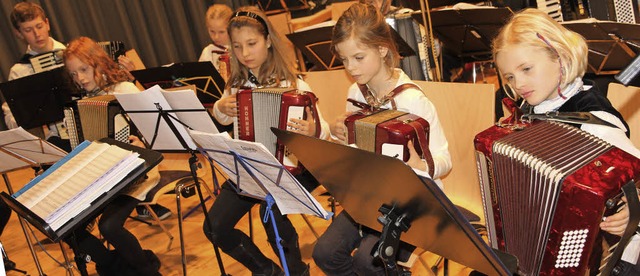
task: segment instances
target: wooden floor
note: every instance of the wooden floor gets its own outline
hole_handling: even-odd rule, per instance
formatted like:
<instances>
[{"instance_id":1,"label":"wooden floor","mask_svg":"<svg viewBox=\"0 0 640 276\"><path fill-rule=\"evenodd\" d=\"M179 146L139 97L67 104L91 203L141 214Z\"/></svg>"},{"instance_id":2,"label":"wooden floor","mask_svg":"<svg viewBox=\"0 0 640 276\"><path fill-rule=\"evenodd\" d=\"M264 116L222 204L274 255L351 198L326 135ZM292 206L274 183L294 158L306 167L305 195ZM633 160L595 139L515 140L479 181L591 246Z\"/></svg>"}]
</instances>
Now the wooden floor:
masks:
<instances>
[{"instance_id":1,"label":"wooden floor","mask_svg":"<svg viewBox=\"0 0 640 276\"><path fill-rule=\"evenodd\" d=\"M163 221L175 239L168 250L169 238L158 226L150 226L130 219L125 226L140 240L143 248L150 249L156 253L162 262L161 273L165 275L182 275L182 267L181 260L175 197L171 195L166 195L160 198L160 203L173 211L174 215ZM189 216L183 220L185 241L185 247L187 255L187 274L192 275L220 275L219 269L212 245L205 237L202 230L202 224L205 216L199 208ZM32 258L16 215L14 212L8 225L0 239L10 259L17 263L17 268L27 271L29 275L40 275ZM36 237L33 241L41 241L42 244L33 243L45 275L66 275L66 270L60 244L46 243L46 238L34 228L33 233ZM300 245L304 261L310 264L311 270L311 275L324 275L313 262L311 255L316 239L311 229L304 221L301 215L290 215L291 219L296 227L300 237ZM258 208L253 209L254 240L268 257L277 260L266 239L266 235L259 221ZM422 255L412 268L413 275L432 275L431 271L426 269L436 263L437 257L427 252ZM34 175L31 168L12 172L8 174L12 186L15 191L23 186ZM161 169L187 169L187 162L184 155L176 154L165 155L165 159L161 165ZM226 272L233 275L251 275L244 267L223 253L222 256ZM316 217L308 217L313 228L320 234L325 230L330 222ZM455 264L449 264L449 275L467 275L471 270ZM182 200L184 213L198 206L199 202L196 196ZM199 174L211 186L211 174L207 165ZM248 233L249 226L248 219L244 218L237 226ZM327 198L319 195L317 199L329 209ZM93 263L89 263L88 268L90 275L97 275ZM6 275L23 275L15 271L9 271ZM67 246L63 245L67 253L71 256L71 251ZM80 275L77 270L73 269L74 275ZM5 185L1 185L3 191L7 191ZM212 200L208 200L207 206L211 206Z\"/></svg>"}]
</instances>

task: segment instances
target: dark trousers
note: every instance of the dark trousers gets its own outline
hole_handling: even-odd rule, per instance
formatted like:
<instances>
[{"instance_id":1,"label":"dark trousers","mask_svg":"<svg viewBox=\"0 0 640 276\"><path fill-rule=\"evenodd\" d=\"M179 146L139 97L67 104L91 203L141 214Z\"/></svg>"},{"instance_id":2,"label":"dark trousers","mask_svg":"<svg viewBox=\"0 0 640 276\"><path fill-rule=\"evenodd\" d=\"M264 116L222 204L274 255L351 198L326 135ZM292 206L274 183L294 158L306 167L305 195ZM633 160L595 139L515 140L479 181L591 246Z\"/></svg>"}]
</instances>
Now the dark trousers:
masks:
<instances>
[{"instance_id":1,"label":"dark trousers","mask_svg":"<svg viewBox=\"0 0 640 276\"><path fill-rule=\"evenodd\" d=\"M313 258L316 264L328 275L386 275L384 268L381 264L375 265L373 256L371 254L373 247L379 239L378 236L366 233L361 233L359 225L344 211L337 216L319 239L316 244L313 251Z\"/></svg>"},{"instance_id":2,"label":"dark trousers","mask_svg":"<svg viewBox=\"0 0 640 276\"><path fill-rule=\"evenodd\" d=\"M260 204L260 210L261 218L263 218L266 210L266 202L237 194L229 180L222 185L221 193L216 197L213 205L209 211L209 216L211 225L204 224L203 229L206 236L213 244L218 246L224 252L235 258L236 254L233 253L238 247L255 248L255 244L248 246L242 243L252 243L247 235L243 232L235 228L237 224L244 215L248 213L255 204ZM306 264L302 262L301 255L298 243L298 236L296 230L289 219L281 214L276 205L272 205L272 209L274 213L275 222L284 248L286 261L291 275L301 275L307 268ZM275 241L275 233L270 219L263 225L267 234L269 242L276 255L279 256L277 247ZM306 173L296 178L305 186L305 189L310 190L316 187L317 183L310 174ZM268 260L264 254L258 250L251 250L247 253L254 255L252 260ZM268 264L259 264L263 267Z\"/></svg>"},{"instance_id":3,"label":"dark trousers","mask_svg":"<svg viewBox=\"0 0 640 276\"><path fill-rule=\"evenodd\" d=\"M92 260L96 263L96 268L109 266L115 261L114 257L124 262L138 271L140 275L158 275L157 267L153 264L144 260L145 255L139 242L135 236L123 226L128 217L140 201L130 196L123 195L119 195L109 204L104 209L98 223L99 230L105 240L115 248L117 253L115 256L111 253L99 239L86 230L86 225L78 228L73 234L78 246L78 252L73 252L77 255L84 253L90 255ZM70 237L64 240L68 243L73 242Z\"/></svg>"},{"instance_id":4,"label":"dark trousers","mask_svg":"<svg viewBox=\"0 0 640 276\"><path fill-rule=\"evenodd\" d=\"M387 275L383 262L379 259L374 258L372 253L380 238L381 234L374 230L364 227L362 227L351 218L345 210L336 217L327 229L318 240L314 248L312 256L317 266L327 275ZM400 241L398 252L396 257L398 261L404 261L408 260L415 247Z\"/></svg>"}]
</instances>

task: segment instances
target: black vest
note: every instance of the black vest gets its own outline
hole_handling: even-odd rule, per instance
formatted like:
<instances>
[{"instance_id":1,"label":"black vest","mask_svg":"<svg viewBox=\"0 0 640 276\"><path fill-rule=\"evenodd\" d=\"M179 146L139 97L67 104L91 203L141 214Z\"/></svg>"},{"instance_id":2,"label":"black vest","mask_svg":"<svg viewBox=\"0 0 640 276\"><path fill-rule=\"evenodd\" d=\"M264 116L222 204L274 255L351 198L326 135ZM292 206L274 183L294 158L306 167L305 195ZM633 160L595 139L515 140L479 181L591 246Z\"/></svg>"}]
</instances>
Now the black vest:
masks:
<instances>
[{"instance_id":1,"label":"black vest","mask_svg":"<svg viewBox=\"0 0 640 276\"><path fill-rule=\"evenodd\" d=\"M603 111L607 112L617 117L627 129L625 133L627 137L630 137L630 131L626 122L622 116L612 105L609 100L600 93L594 85L591 89L579 92L564 103L558 110L558 112L580 112ZM525 104L524 112L529 114L533 113L533 107L527 104ZM575 125L573 126L580 127L579 125Z\"/></svg>"}]
</instances>

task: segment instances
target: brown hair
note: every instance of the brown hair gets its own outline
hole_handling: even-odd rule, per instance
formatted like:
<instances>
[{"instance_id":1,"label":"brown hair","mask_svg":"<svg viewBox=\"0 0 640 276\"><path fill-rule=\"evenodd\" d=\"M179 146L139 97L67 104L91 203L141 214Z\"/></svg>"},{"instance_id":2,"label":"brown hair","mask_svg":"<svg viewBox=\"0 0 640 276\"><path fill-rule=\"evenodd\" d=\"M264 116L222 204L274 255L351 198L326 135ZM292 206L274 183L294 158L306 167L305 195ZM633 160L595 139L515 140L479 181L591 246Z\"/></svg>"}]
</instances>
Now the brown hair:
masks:
<instances>
[{"instance_id":1,"label":"brown hair","mask_svg":"<svg viewBox=\"0 0 640 276\"><path fill-rule=\"evenodd\" d=\"M129 72L119 67L119 65L109 57L105 50L93 40L87 37L80 37L70 42L65 50L64 49L63 55L65 62L71 57L75 57L92 67L94 70L94 78L98 86L101 90L106 91L112 86L121 82L134 80Z\"/></svg>"},{"instance_id":2,"label":"brown hair","mask_svg":"<svg viewBox=\"0 0 640 276\"><path fill-rule=\"evenodd\" d=\"M28 2L18 2L14 7L10 15L11 22L14 29L19 30L19 24L25 22L33 20L39 17L46 21L47 18L44 11L40 5L34 3Z\"/></svg>"},{"instance_id":3,"label":"brown hair","mask_svg":"<svg viewBox=\"0 0 640 276\"><path fill-rule=\"evenodd\" d=\"M235 12L249 12L259 16L262 22L255 18L246 15L234 16L230 19L227 29L231 41L233 41L232 32L233 29L239 29L243 27L250 27L262 34L264 38L271 41L271 47L268 48L268 56L266 61L260 68L260 72L258 72L258 82L267 85L273 85L277 86L283 80L289 81L294 89L297 85L297 79L298 73L292 60L285 57L291 56L285 53L286 49L280 39L280 37L264 13L256 7L250 6L240 8ZM226 86L228 88L242 86L249 80L249 70L239 62L237 58L232 58L230 64L231 64L231 74ZM232 57L235 55L234 51L230 51ZM267 29L264 28L263 22L266 23ZM271 82L275 80L275 84Z\"/></svg>"},{"instance_id":4,"label":"brown hair","mask_svg":"<svg viewBox=\"0 0 640 276\"><path fill-rule=\"evenodd\" d=\"M380 3L380 7L379 10L380 12L383 16L388 14L391 10L391 1L389 0L359 0L359 3L372 5L376 6L374 4Z\"/></svg>"},{"instance_id":5,"label":"brown hair","mask_svg":"<svg viewBox=\"0 0 640 276\"><path fill-rule=\"evenodd\" d=\"M546 51L551 59L561 59L565 71L562 76L561 87L573 81L575 78L583 76L587 69L588 49L585 39L580 35L564 27L545 13L537 9L529 8L516 13L500 31L492 43L492 52L494 59L504 48L515 45L530 46Z\"/></svg>"},{"instance_id":6,"label":"brown hair","mask_svg":"<svg viewBox=\"0 0 640 276\"><path fill-rule=\"evenodd\" d=\"M336 45L351 38L355 39L360 43L372 48L385 47L389 49L388 54L383 58L386 66L390 73L399 64L399 55L395 43L391 37L390 28L380 13L374 6L366 4L355 3L339 18L333 29L332 38L331 49L334 54L337 54L336 49Z\"/></svg>"}]
</instances>

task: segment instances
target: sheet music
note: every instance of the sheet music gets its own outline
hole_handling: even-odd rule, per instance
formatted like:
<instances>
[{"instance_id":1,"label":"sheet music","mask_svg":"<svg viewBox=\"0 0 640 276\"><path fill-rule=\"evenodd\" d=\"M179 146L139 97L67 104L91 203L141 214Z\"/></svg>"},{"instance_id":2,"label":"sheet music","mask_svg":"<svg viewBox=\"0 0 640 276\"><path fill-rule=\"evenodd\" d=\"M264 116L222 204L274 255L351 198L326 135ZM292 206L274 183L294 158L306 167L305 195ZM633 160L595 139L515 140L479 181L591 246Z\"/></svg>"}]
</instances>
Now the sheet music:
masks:
<instances>
[{"instance_id":1,"label":"sheet music","mask_svg":"<svg viewBox=\"0 0 640 276\"><path fill-rule=\"evenodd\" d=\"M219 133L214 123L209 115L192 90L182 90L178 91L172 90L174 91L163 91L162 93L169 103L172 108L177 110L186 109L203 109L203 112L180 112L174 114L183 122L188 124L192 129L208 133Z\"/></svg>"},{"instance_id":2,"label":"sheet music","mask_svg":"<svg viewBox=\"0 0 640 276\"><path fill-rule=\"evenodd\" d=\"M158 111L156 104L159 104L163 110L186 109L199 109L203 112L169 112L183 123L196 130L212 133L218 132L211 118L191 90L166 92L157 85L139 93L121 94L115 94L120 104L126 112L137 111L151 111L150 113L127 113L148 142L151 142L156 130L156 123L160 114L154 111ZM160 123L157 130L158 135L152 148L156 150L184 150L184 148L164 120L160 118ZM187 128L174 119L171 119L176 127L179 135L183 137L189 148L195 149L196 147L193 141L187 132Z\"/></svg>"},{"instance_id":3,"label":"sheet music","mask_svg":"<svg viewBox=\"0 0 640 276\"><path fill-rule=\"evenodd\" d=\"M55 162L59 160L68 153L42 140L19 127L17 128L0 132L0 172L10 171L19 168L41 164L47 164Z\"/></svg>"},{"instance_id":4,"label":"sheet music","mask_svg":"<svg viewBox=\"0 0 640 276\"><path fill-rule=\"evenodd\" d=\"M241 191L260 198L264 199L267 193L271 194L280 210L284 214L300 213L313 215L327 219L331 216L325 211L317 200L306 191L298 181L294 178L262 144L258 143L232 139L227 133L211 134L195 131L189 132L200 148L207 150L207 154L221 166L225 172L238 186ZM240 155L238 160L233 153ZM244 163L247 168L243 167L239 162Z\"/></svg>"},{"instance_id":5,"label":"sheet music","mask_svg":"<svg viewBox=\"0 0 640 276\"><path fill-rule=\"evenodd\" d=\"M108 144L85 142L83 146L72 152L71 157L63 160L61 165L52 167L46 174L33 180L15 194L14 198L48 223L56 230L89 206L96 198L109 190L119 182L129 173L145 161L137 157L140 155Z\"/></svg>"}]
</instances>

